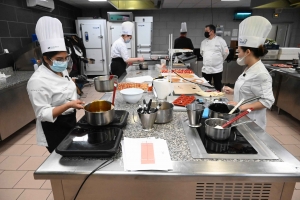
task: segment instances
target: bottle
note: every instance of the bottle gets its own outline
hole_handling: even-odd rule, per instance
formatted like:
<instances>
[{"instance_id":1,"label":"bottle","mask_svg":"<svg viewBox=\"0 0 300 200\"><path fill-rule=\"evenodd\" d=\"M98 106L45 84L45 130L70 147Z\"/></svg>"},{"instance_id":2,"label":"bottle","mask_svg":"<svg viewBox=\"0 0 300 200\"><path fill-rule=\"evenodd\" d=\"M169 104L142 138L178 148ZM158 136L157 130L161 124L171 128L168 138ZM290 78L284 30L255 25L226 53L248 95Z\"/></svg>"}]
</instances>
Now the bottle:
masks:
<instances>
[{"instance_id":1,"label":"bottle","mask_svg":"<svg viewBox=\"0 0 300 200\"><path fill-rule=\"evenodd\" d=\"M38 68L39 67L38 64L34 64L34 70L36 71Z\"/></svg>"}]
</instances>

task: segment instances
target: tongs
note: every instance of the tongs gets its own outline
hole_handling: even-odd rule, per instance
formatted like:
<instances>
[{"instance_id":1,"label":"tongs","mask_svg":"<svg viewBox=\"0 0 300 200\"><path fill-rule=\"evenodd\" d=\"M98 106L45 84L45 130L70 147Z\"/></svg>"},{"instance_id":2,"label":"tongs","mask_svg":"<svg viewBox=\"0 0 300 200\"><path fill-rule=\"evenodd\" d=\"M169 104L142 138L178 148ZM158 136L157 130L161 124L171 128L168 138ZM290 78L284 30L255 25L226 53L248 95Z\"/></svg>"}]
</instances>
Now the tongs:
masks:
<instances>
[{"instance_id":1,"label":"tongs","mask_svg":"<svg viewBox=\"0 0 300 200\"><path fill-rule=\"evenodd\" d=\"M247 103L251 102L255 100L261 99L261 97L252 97L254 98L250 98L245 100L240 104L243 105Z\"/></svg>"}]
</instances>

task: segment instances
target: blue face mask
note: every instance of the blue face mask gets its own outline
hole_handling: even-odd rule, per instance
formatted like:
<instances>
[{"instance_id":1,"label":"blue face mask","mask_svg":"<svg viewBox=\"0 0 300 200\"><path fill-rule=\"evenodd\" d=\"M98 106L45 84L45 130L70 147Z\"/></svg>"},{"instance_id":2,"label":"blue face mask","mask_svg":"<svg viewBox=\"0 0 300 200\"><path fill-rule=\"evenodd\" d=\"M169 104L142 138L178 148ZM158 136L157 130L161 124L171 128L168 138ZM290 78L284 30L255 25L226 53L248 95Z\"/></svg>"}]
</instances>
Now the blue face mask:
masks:
<instances>
[{"instance_id":1,"label":"blue face mask","mask_svg":"<svg viewBox=\"0 0 300 200\"><path fill-rule=\"evenodd\" d=\"M68 63L68 61L59 61L53 60L52 63L53 61L53 65L49 67L54 71L57 72L62 72L67 69Z\"/></svg>"},{"instance_id":2,"label":"blue face mask","mask_svg":"<svg viewBox=\"0 0 300 200\"><path fill-rule=\"evenodd\" d=\"M125 39L125 43L128 43L132 40L130 39L126 40Z\"/></svg>"}]
</instances>

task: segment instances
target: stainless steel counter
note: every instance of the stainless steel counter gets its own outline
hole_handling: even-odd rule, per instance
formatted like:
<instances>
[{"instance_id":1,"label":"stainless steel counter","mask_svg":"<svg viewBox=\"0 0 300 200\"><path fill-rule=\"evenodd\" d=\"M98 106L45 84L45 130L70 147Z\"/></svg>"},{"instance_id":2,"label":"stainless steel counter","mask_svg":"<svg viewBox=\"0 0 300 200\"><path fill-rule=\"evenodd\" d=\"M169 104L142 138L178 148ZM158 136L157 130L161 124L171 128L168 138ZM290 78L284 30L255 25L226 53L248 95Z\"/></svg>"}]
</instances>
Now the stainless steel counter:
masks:
<instances>
[{"instance_id":1,"label":"stainless steel counter","mask_svg":"<svg viewBox=\"0 0 300 200\"><path fill-rule=\"evenodd\" d=\"M124 136L129 137L147 137L151 136L166 139L169 148L173 166L173 171L124 171L123 167L122 154L118 155L111 164L95 172L86 183L79 195L78 199L126 199L209 199L231 199L235 198L240 199L254 199L255 195L260 199L290 199L294 188L295 182L300 182L300 162L287 151L271 137L256 125L242 125L241 133L247 134L249 130L271 151L279 158L274 160L260 159L232 159L212 158L194 159L191 154L188 142L180 119L185 116L186 112L175 112L174 119L171 123L159 125L152 131L148 132L142 131L137 118L132 114L136 109L136 105L128 104L124 103L119 93L117 93L116 104L116 109L124 109L129 111L128 125L124 130ZM47 159L34 173L34 179L50 179L55 199L73 199L76 192L83 180L87 175L104 161L96 158L65 158L53 152ZM149 75L155 76L156 72L152 70L145 70L138 74L137 71L129 71L126 77ZM111 93L107 93L103 98L111 100Z\"/></svg>"}]
</instances>

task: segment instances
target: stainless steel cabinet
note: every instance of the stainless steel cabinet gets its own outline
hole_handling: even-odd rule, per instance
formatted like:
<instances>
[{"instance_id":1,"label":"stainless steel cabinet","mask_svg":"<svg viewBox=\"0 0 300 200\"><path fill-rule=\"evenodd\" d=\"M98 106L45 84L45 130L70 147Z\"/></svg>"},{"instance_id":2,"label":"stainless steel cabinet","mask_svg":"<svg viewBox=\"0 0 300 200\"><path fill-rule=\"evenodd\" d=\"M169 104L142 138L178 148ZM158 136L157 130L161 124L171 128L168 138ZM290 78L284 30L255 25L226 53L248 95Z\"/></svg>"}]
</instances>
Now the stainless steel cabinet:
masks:
<instances>
[{"instance_id":1,"label":"stainless steel cabinet","mask_svg":"<svg viewBox=\"0 0 300 200\"><path fill-rule=\"evenodd\" d=\"M24 83L19 84L0 91L0 128L0 140L3 140L24 126L36 118L28 96L26 88L27 82Z\"/></svg>"}]
</instances>

